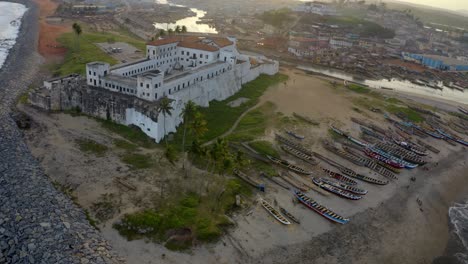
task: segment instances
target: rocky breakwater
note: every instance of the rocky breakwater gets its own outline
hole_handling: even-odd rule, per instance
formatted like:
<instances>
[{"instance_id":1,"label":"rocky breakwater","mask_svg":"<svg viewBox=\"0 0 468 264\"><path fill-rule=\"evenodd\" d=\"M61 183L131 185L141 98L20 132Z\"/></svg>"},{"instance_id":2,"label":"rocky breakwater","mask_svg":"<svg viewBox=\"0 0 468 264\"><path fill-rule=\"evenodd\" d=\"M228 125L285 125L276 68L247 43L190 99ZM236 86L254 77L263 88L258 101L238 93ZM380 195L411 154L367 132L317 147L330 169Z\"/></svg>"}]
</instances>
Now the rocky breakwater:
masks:
<instances>
[{"instance_id":1,"label":"rocky breakwater","mask_svg":"<svg viewBox=\"0 0 468 264\"><path fill-rule=\"evenodd\" d=\"M0 71L0 263L122 263L96 229L91 226L87 220L84 212L67 197L55 188L44 173L39 164L31 154L23 140L22 135L15 122L11 117L11 107L19 94L26 91L27 87L37 79L40 61L40 57L35 50L37 39L37 25L38 11L36 5L29 1L15 1L26 5L28 9L22 20L21 32L4 65Z\"/></svg>"}]
</instances>

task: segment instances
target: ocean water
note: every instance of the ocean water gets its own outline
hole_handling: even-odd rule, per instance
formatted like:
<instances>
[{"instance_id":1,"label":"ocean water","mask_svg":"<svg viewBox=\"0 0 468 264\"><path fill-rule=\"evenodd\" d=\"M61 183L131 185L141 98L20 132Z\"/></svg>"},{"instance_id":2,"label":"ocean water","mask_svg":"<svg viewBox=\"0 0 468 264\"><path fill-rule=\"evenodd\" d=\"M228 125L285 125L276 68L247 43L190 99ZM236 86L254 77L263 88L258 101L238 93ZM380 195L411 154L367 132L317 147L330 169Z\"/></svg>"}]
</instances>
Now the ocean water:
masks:
<instances>
[{"instance_id":1,"label":"ocean water","mask_svg":"<svg viewBox=\"0 0 468 264\"><path fill-rule=\"evenodd\" d=\"M455 234L461 244L463 249L456 251L461 251L454 254L460 263L468 264L468 200L464 203L457 203L450 207L448 213L450 222L451 222L453 230L452 230Z\"/></svg>"},{"instance_id":2,"label":"ocean water","mask_svg":"<svg viewBox=\"0 0 468 264\"><path fill-rule=\"evenodd\" d=\"M0 68L2 67L7 57L9 51L14 45L19 32L22 17L27 9L24 5L16 3L6 2L0 2Z\"/></svg>"}]
</instances>

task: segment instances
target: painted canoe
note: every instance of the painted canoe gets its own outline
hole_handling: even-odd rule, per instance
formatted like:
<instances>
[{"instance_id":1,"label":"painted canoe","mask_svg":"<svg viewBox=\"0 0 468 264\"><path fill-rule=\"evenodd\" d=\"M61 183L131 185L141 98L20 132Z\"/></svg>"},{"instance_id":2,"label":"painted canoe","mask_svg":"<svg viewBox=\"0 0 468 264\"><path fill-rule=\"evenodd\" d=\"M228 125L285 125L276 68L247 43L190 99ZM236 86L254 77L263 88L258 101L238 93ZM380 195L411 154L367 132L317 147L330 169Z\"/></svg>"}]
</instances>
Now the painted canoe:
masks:
<instances>
[{"instance_id":1,"label":"painted canoe","mask_svg":"<svg viewBox=\"0 0 468 264\"><path fill-rule=\"evenodd\" d=\"M294 190L294 195L299 201L310 209L329 220L337 223L344 224L350 221L347 219L335 213L329 209L322 205L321 205L314 200L298 190Z\"/></svg>"},{"instance_id":2,"label":"painted canoe","mask_svg":"<svg viewBox=\"0 0 468 264\"><path fill-rule=\"evenodd\" d=\"M357 182L350 178L346 176L336 172L334 172L328 169L322 168L324 172L328 174L331 178L335 179L345 184L350 185L357 185Z\"/></svg>"},{"instance_id":3,"label":"painted canoe","mask_svg":"<svg viewBox=\"0 0 468 264\"><path fill-rule=\"evenodd\" d=\"M356 195L344 190L329 184L321 180L319 179L321 178L316 178L312 177L312 182L319 187L325 190L344 198L352 200L358 200L362 198L362 196Z\"/></svg>"},{"instance_id":4,"label":"painted canoe","mask_svg":"<svg viewBox=\"0 0 468 264\"><path fill-rule=\"evenodd\" d=\"M267 202L263 199L261 199L261 203L264 208L273 216L276 220L285 225L290 225L291 223L279 212L275 209Z\"/></svg>"},{"instance_id":5,"label":"painted canoe","mask_svg":"<svg viewBox=\"0 0 468 264\"><path fill-rule=\"evenodd\" d=\"M333 186L349 192L360 195L364 195L368 193L368 191L363 189L362 189L352 186L347 185L336 180L329 179L325 178L319 178L321 181Z\"/></svg>"}]
</instances>

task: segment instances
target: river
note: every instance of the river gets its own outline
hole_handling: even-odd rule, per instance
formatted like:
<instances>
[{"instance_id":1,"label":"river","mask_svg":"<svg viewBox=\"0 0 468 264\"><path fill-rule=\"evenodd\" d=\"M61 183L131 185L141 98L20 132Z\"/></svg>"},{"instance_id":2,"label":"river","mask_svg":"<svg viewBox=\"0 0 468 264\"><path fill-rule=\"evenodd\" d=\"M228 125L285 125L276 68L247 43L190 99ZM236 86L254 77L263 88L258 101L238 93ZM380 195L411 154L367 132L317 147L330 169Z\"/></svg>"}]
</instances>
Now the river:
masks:
<instances>
[{"instance_id":1,"label":"river","mask_svg":"<svg viewBox=\"0 0 468 264\"><path fill-rule=\"evenodd\" d=\"M424 86L414 84L408 81L395 79L389 80L385 79L379 80L357 80L352 76L344 72L338 70L322 68L318 67L306 66L298 66L298 68L304 70L322 74L332 77L355 82L363 84L368 86L372 88L382 89L383 88L389 88L396 91L400 91L414 94L428 96L452 101L465 104L468 104L468 91L464 92L446 87L445 86L442 90Z\"/></svg>"},{"instance_id":2,"label":"river","mask_svg":"<svg viewBox=\"0 0 468 264\"><path fill-rule=\"evenodd\" d=\"M9 50L14 46L17 37L20 29L21 19L27 9L24 5L16 3L6 2L0 2L0 68L2 67L8 55Z\"/></svg>"},{"instance_id":3,"label":"river","mask_svg":"<svg viewBox=\"0 0 468 264\"><path fill-rule=\"evenodd\" d=\"M205 33L214 33L214 34L218 33L215 28L207 24L199 23L203 17L205 16L207 12L196 8L190 8L190 10L196 14L193 16L187 17L179 20L174 23L162 23L154 22L154 26L159 29L175 29L176 25L182 26L186 26L188 32ZM161 4L167 4L177 6L183 6L170 3L166 0L156 0L156 3Z\"/></svg>"}]
</instances>

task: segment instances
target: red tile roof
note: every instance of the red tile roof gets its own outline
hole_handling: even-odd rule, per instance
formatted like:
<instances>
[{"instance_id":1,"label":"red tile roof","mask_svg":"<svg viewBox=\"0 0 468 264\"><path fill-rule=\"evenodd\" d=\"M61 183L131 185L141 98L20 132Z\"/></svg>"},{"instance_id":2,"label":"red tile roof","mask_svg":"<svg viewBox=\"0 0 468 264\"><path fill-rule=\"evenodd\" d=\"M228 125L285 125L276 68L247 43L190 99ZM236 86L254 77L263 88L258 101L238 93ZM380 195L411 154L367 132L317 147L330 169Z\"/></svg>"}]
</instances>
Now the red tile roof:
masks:
<instances>
[{"instance_id":1,"label":"red tile roof","mask_svg":"<svg viewBox=\"0 0 468 264\"><path fill-rule=\"evenodd\" d=\"M158 46L176 43L178 43L178 46L183 47L203 50L210 51L216 51L220 48L228 46L234 44L233 42L228 39L224 37L208 37L186 36L172 36L160 39L147 43L147 45ZM217 47L203 43L201 41L205 39L211 40Z\"/></svg>"},{"instance_id":2,"label":"red tile roof","mask_svg":"<svg viewBox=\"0 0 468 264\"><path fill-rule=\"evenodd\" d=\"M234 43L227 38L223 37L216 37L214 38L210 38L215 44L221 48L224 47L234 44Z\"/></svg>"},{"instance_id":3,"label":"red tile roof","mask_svg":"<svg viewBox=\"0 0 468 264\"><path fill-rule=\"evenodd\" d=\"M206 44L199 42L198 42L183 41L178 44L179 47L183 47L188 48L202 50L213 52L219 50L217 47Z\"/></svg>"}]
</instances>

